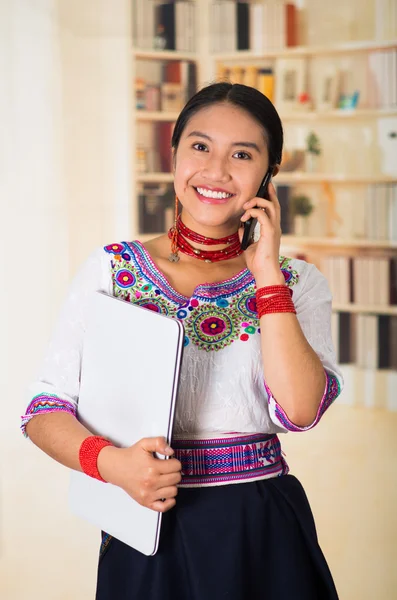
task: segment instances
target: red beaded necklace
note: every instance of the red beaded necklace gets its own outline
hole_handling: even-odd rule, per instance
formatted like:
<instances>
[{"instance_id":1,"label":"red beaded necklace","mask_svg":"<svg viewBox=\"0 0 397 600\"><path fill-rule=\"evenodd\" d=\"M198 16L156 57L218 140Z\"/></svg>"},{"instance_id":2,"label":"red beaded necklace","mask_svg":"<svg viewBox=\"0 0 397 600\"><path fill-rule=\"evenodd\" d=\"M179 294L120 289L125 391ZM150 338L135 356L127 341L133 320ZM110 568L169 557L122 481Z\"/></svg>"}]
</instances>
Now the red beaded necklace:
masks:
<instances>
[{"instance_id":1,"label":"red beaded necklace","mask_svg":"<svg viewBox=\"0 0 397 600\"><path fill-rule=\"evenodd\" d=\"M190 229L184 224L179 216L175 225L169 229L168 236L172 241L172 252L169 258L170 262L177 262L179 259L178 254L178 250L187 255L197 258L206 262L216 262L237 257L243 252L239 238L238 232L219 239L206 237ZM194 247L186 240L205 245L210 245L229 244L226 248L214 251L208 250L202 250Z\"/></svg>"}]
</instances>

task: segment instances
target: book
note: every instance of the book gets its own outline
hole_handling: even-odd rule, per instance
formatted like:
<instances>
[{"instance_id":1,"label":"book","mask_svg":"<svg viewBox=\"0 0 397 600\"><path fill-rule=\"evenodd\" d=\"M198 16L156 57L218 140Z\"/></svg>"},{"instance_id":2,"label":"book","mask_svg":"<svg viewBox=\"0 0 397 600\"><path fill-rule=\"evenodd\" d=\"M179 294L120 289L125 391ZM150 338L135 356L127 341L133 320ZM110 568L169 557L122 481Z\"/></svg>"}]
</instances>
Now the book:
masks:
<instances>
[{"instance_id":1,"label":"book","mask_svg":"<svg viewBox=\"0 0 397 600\"><path fill-rule=\"evenodd\" d=\"M170 122L160 122L156 124L156 131L157 147L159 154L159 164L161 171L167 173L172 172L172 158L171 143L174 124Z\"/></svg>"},{"instance_id":2,"label":"book","mask_svg":"<svg viewBox=\"0 0 397 600\"><path fill-rule=\"evenodd\" d=\"M390 354L391 339L390 338L390 316L386 315L379 315L378 320L378 361L377 368L383 369L391 367Z\"/></svg>"},{"instance_id":3,"label":"book","mask_svg":"<svg viewBox=\"0 0 397 600\"><path fill-rule=\"evenodd\" d=\"M188 17L188 11L189 7L187 2L181 2L175 1L175 49L178 51L188 51L187 27Z\"/></svg>"},{"instance_id":4,"label":"book","mask_svg":"<svg viewBox=\"0 0 397 600\"><path fill-rule=\"evenodd\" d=\"M161 106L161 101L160 86L153 84L147 84L145 87L144 101L146 110L151 111L159 111Z\"/></svg>"},{"instance_id":5,"label":"book","mask_svg":"<svg viewBox=\"0 0 397 600\"><path fill-rule=\"evenodd\" d=\"M261 53L264 49L263 36L263 4L255 3L251 3L248 5L249 9L249 46L252 51L257 53Z\"/></svg>"},{"instance_id":6,"label":"book","mask_svg":"<svg viewBox=\"0 0 397 600\"><path fill-rule=\"evenodd\" d=\"M163 35L166 41L165 49L170 50L175 50L176 48L175 14L175 3L164 3L156 6L156 22L157 28L160 24L164 27Z\"/></svg>"},{"instance_id":7,"label":"book","mask_svg":"<svg viewBox=\"0 0 397 600\"><path fill-rule=\"evenodd\" d=\"M243 2L236 2L236 9L237 37L236 44L237 50L248 50L250 47L249 43L250 37L249 24L250 26L249 13L249 7L247 3Z\"/></svg>"},{"instance_id":8,"label":"book","mask_svg":"<svg viewBox=\"0 0 397 600\"><path fill-rule=\"evenodd\" d=\"M389 275L390 293L389 300L391 305L397 305L397 257L392 257L389 262Z\"/></svg>"},{"instance_id":9,"label":"book","mask_svg":"<svg viewBox=\"0 0 397 600\"><path fill-rule=\"evenodd\" d=\"M259 91L261 91L272 103L274 100L274 74L272 68L263 68L259 70L257 78L257 87Z\"/></svg>"},{"instance_id":10,"label":"book","mask_svg":"<svg viewBox=\"0 0 397 600\"><path fill-rule=\"evenodd\" d=\"M138 198L139 208L139 229L143 234L154 233L158 233L164 231L165 227L165 209L163 199L159 192L158 188L152 188L146 187L144 193L141 193Z\"/></svg>"},{"instance_id":11,"label":"book","mask_svg":"<svg viewBox=\"0 0 397 600\"><path fill-rule=\"evenodd\" d=\"M237 20L236 18L237 14L235 4L235 2L230 0L223 0L220 6L220 18L219 29L217 34L220 38L220 52L234 52L237 48Z\"/></svg>"},{"instance_id":12,"label":"book","mask_svg":"<svg viewBox=\"0 0 397 600\"><path fill-rule=\"evenodd\" d=\"M248 66L244 68L243 73L243 78L242 78L244 85L245 85L256 88L258 87L258 71L257 67L253 66Z\"/></svg>"},{"instance_id":13,"label":"book","mask_svg":"<svg viewBox=\"0 0 397 600\"><path fill-rule=\"evenodd\" d=\"M298 34L297 13L297 8L294 4L287 2L285 5L285 46L289 47L298 45L297 34Z\"/></svg>"},{"instance_id":14,"label":"book","mask_svg":"<svg viewBox=\"0 0 397 600\"><path fill-rule=\"evenodd\" d=\"M161 86L161 106L163 111L168 112L179 112L183 107L184 103L184 97L185 91L181 83L163 83Z\"/></svg>"},{"instance_id":15,"label":"book","mask_svg":"<svg viewBox=\"0 0 397 600\"><path fill-rule=\"evenodd\" d=\"M352 348L351 350L352 343L351 324L353 315L349 313L345 312L339 312L339 332L338 336L339 342L339 360L340 364L348 364L352 362Z\"/></svg>"},{"instance_id":16,"label":"book","mask_svg":"<svg viewBox=\"0 0 397 600\"><path fill-rule=\"evenodd\" d=\"M392 370L397 370L397 316L391 316L389 322L390 343L389 350L390 354L389 359L389 365Z\"/></svg>"}]
</instances>

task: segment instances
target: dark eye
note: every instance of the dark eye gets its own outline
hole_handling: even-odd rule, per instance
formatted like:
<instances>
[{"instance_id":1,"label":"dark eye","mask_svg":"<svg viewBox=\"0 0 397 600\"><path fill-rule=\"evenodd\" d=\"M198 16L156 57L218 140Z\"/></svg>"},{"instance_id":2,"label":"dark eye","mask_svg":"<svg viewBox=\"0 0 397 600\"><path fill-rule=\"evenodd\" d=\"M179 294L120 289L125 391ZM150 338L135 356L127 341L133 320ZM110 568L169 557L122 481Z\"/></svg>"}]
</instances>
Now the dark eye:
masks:
<instances>
[{"instance_id":1,"label":"dark eye","mask_svg":"<svg viewBox=\"0 0 397 600\"><path fill-rule=\"evenodd\" d=\"M237 159L247 160L251 158L251 156L247 153L243 151L238 151L232 156L239 158Z\"/></svg>"},{"instance_id":2,"label":"dark eye","mask_svg":"<svg viewBox=\"0 0 397 600\"><path fill-rule=\"evenodd\" d=\"M193 148L201 152L203 152L208 151L207 147L202 143L197 143L193 145Z\"/></svg>"}]
</instances>

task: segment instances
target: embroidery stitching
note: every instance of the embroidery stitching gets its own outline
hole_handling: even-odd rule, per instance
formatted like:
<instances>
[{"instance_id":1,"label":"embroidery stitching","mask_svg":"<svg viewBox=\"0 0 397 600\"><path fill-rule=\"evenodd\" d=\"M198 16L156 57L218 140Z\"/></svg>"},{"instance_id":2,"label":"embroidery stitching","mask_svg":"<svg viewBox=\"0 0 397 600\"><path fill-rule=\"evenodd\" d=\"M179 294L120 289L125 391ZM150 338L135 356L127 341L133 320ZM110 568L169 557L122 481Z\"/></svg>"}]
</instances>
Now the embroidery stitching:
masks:
<instances>
[{"instance_id":1,"label":"embroidery stitching","mask_svg":"<svg viewBox=\"0 0 397 600\"><path fill-rule=\"evenodd\" d=\"M76 409L75 405L68 401L60 398L54 394L47 394L43 393L35 396L27 407L26 414L22 416L21 429L25 437L28 437L26 431L26 426L33 416L40 413L40 414L61 411L71 414L76 418Z\"/></svg>"},{"instance_id":2,"label":"embroidery stitching","mask_svg":"<svg viewBox=\"0 0 397 600\"><path fill-rule=\"evenodd\" d=\"M269 397L269 404L272 399L275 403L275 415L283 426L288 430L298 432L305 431L315 426L319 421L324 413L339 395L341 391L339 380L333 375L325 370L326 380L326 390L319 406L316 417L313 423L305 427L299 427L290 421L284 410L282 408L275 400L266 384L265 384Z\"/></svg>"},{"instance_id":3,"label":"embroidery stitching","mask_svg":"<svg viewBox=\"0 0 397 600\"><path fill-rule=\"evenodd\" d=\"M125 300L162 314L177 318L184 323L186 333L184 343L185 347L191 343L197 347L208 352L221 350L237 340L245 342L249 340L250 336L260 332L255 295L256 288L253 275L246 269L226 281L213 284L202 284L197 287L193 297L189 299L177 293L159 271L142 246L136 242L122 242L106 246L105 251L113 255L111 262L114 295ZM289 287L295 286L299 279L299 273L291 267L292 258L280 257L280 268Z\"/></svg>"},{"instance_id":4,"label":"embroidery stitching","mask_svg":"<svg viewBox=\"0 0 397 600\"><path fill-rule=\"evenodd\" d=\"M201 486L255 479L261 479L283 475L289 472L288 466L282 456L280 443L277 435L257 434L251 434L234 438L195 440L173 440L173 447L175 451L175 457L182 462L182 480L179 486Z\"/></svg>"}]
</instances>

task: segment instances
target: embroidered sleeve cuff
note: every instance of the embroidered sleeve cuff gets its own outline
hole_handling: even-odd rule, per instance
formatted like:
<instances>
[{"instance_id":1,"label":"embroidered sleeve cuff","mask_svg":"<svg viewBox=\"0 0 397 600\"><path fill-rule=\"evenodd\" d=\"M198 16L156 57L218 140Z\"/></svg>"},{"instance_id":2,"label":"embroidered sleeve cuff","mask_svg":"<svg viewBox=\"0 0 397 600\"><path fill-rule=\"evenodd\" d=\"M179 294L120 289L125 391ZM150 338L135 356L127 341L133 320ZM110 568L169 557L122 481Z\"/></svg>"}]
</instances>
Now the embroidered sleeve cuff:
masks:
<instances>
[{"instance_id":1,"label":"embroidered sleeve cuff","mask_svg":"<svg viewBox=\"0 0 397 600\"><path fill-rule=\"evenodd\" d=\"M22 421L21 428L23 434L27 439L26 426L27 424L33 416L40 414L62 411L71 414L75 417L77 412L76 405L69 401L60 398L60 397L53 394L43 394L36 395L26 409L26 414L21 417Z\"/></svg>"},{"instance_id":2,"label":"embroidered sleeve cuff","mask_svg":"<svg viewBox=\"0 0 397 600\"><path fill-rule=\"evenodd\" d=\"M272 421L287 431L295 431L297 432L306 431L314 427L320 420L323 414L337 397L340 394L341 388L338 378L325 370L326 382L324 393L322 398L315 418L313 422L307 426L303 427L300 427L294 424L288 417L283 409L274 398L271 391L265 383L265 387L268 395L269 410Z\"/></svg>"}]
</instances>

